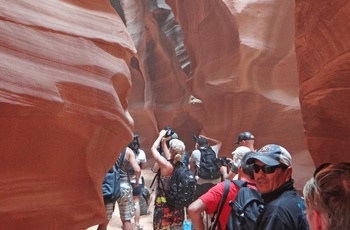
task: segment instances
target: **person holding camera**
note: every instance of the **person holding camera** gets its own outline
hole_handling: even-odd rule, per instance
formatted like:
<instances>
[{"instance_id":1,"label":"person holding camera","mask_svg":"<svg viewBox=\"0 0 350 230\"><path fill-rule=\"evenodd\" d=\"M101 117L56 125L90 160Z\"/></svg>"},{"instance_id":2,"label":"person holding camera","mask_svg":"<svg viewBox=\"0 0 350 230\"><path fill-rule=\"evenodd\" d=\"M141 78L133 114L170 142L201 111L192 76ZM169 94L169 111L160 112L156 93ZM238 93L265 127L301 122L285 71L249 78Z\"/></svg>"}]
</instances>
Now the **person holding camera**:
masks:
<instances>
[{"instance_id":1,"label":"person holding camera","mask_svg":"<svg viewBox=\"0 0 350 230\"><path fill-rule=\"evenodd\" d=\"M167 126L166 126L164 130L165 130L165 134L162 140L166 145L168 149L170 145L170 141L174 139L178 139L178 136L171 127ZM167 152L163 150L162 144L158 146L157 150L164 158L168 160L170 159L170 155L167 155ZM182 158L182 162L187 166L188 164L188 160L186 157L186 154L188 158L188 155L186 151L185 152ZM152 172L154 172L156 173L159 169L157 162L155 162L151 168ZM186 158L187 159L187 163L186 160Z\"/></svg>"},{"instance_id":2,"label":"person holding camera","mask_svg":"<svg viewBox=\"0 0 350 230\"><path fill-rule=\"evenodd\" d=\"M223 176L223 179L229 179L227 180L237 179L238 177L238 167L240 164L241 160L245 154L251 151L248 147L244 146L238 146L232 153L232 161L231 158L228 164L227 162L228 168L228 169L225 168L226 170L221 169L221 172Z\"/></svg>"},{"instance_id":3,"label":"person holding camera","mask_svg":"<svg viewBox=\"0 0 350 230\"><path fill-rule=\"evenodd\" d=\"M189 160L190 166L191 171L196 175L197 183L195 195L195 199L197 199L206 192L212 187L221 181L220 164L218 157L218 153L222 145L222 142L218 140L201 135L198 137L194 136L195 145L195 149L192 153ZM209 146L208 140L215 143L215 145Z\"/></svg>"},{"instance_id":4,"label":"person holding camera","mask_svg":"<svg viewBox=\"0 0 350 230\"><path fill-rule=\"evenodd\" d=\"M185 151L185 146L183 142L178 139L174 139L170 140L169 145L169 149L166 143L172 134L166 130L161 130L158 137L153 144L151 148L151 152L155 162L158 166L160 171L158 178L158 183L155 200L153 218L153 230L166 229L178 230L182 229L184 218L184 208L178 209L170 206L167 202L166 195L170 190L170 183L171 177L175 168L174 165L177 162L181 161L183 155ZM161 145L164 155L160 152L158 146ZM170 159L173 163L169 162Z\"/></svg>"}]
</instances>

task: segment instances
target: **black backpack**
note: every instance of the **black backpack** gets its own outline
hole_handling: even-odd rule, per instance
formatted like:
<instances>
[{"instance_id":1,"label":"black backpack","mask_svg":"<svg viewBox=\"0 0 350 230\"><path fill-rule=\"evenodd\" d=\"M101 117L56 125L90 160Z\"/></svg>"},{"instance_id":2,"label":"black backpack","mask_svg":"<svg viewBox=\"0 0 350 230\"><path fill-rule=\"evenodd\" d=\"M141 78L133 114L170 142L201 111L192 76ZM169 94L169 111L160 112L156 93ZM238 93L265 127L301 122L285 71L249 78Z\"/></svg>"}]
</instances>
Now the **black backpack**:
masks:
<instances>
[{"instance_id":1,"label":"black backpack","mask_svg":"<svg viewBox=\"0 0 350 230\"><path fill-rule=\"evenodd\" d=\"M198 172L198 176L203 179L209 180L213 179L217 179L221 177L220 168L220 162L219 158L216 157L216 153L209 147L202 147L198 149L201 153L200 162L200 166Z\"/></svg>"},{"instance_id":2,"label":"black backpack","mask_svg":"<svg viewBox=\"0 0 350 230\"><path fill-rule=\"evenodd\" d=\"M168 160L175 166L175 168L172 175L170 181L170 190L165 193L168 205L175 208L180 209L187 207L195 200L194 195L195 195L196 185L197 182L193 173L189 168L185 166L183 162L177 162L175 165L172 160ZM160 178L160 170L159 168L151 183L150 187L151 189L157 177L158 180L158 188L164 191L164 186L162 181ZM153 188L152 191L153 193Z\"/></svg>"},{"instance_id":3,"label":"black backpack","mask_svg":"<svg viewBox=\"0 0 350 230\"><path fill-rule=\"evenodd\" d=\"M181 162L176 162L178 163L174 164L175 168L171 177L170 182L170 189L166 197L167 199L167 203L171 206L175 208L180 209L188 206L194 201L194 197L196 186L196 180L194 175L191 170L187 167Z\"/></svg>"},{"instance_id":4,"label":"black backpack","mask_svg":"<svg viewBox=\"0 0 350 230\"><path fill-rule=\"evenodd\" d=\"M218 223L218 218L220 215L224 204L225 205L230 205L232 209L226 226L226 230L244 230L253 229L259 215L265 206L260 194L257 190L248 187L249 182L238 180L234 180L230 182L229 180L225 180L225 184L223 198L220 203L219 209L217 215L217 217L212 225L211 229L215 229ZM240 189L234 201L226 201L227 196L231 183L236 184ZM220 225L218 229L222 229Z\"/></svg>"}]
</instances>

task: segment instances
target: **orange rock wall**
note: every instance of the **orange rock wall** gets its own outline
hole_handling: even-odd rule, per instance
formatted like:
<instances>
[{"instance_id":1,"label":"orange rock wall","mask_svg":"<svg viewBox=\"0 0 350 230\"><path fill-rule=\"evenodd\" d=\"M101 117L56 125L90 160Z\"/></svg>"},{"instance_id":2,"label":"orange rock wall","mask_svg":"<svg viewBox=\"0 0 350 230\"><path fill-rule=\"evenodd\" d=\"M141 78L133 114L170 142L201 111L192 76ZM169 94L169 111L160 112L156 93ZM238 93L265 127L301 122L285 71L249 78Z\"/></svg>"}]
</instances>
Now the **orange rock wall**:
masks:
<instances>
[{"instance_id":1,"label":"orange rock wall","mask_svg":"<svg viewBox=\"0 0 350 230\"><path fill-rule=\"evenodd\" d=\"M350 0L342 0L340 1L331 1L313 2L297 1L295 13L296 17L296 34L295 43L298 60L299 81L300 87L300 100L302 115L305 131L305 139L312 158L316 165L326 162L350 161L349 151L350 147L350 108L349 104L350 90L350 22Z\"/></svg>"},{"instance_id":2,"label":"orange rock wall","mask_svg":"<svg viewBox=\"0 0 350 230\"><path fill-rule=\"evenodd\" d=\"M280 144L289 150L293 156L295 171L294 177L299 190L311 174L314 166L304 141L304 131L299 101L299 84L297 68L297 59L294 46L295 22L295 3L287 0L258 2L248 1L218 1L212 0L192 1L182 0L146 3L134 0L123 0L121 4L124 10L127 28L138 51L135 64L131 69L133 85L130 98L130 112L135 120L135 132L140 134L143 148L147 151L158 134L158 129L162 129L166 125L172 126L185 143L189 152L195 147L191 136L200 133L223 141L223 147L218 155L230 157L233 150L238 146L234 144L239 133L243 131L251 131L256 137L255 147L259 148L268 143Z\"/></svg>"},{"instance_id":3,"label":"orange rock wall","mask_svg":"<svg viewBox=\"0 0 350 230\"><path fill-rule=\"evenodd\" d=\"M101 195L101 183L106 172L117 158L120 151L131 140L134 126L133 121L128 112L128 95L131 84L129 65L131 57L136 51L131 39L119 17L107 1L99 1L95 3L88 1L15 1L0 1L0 44L1 49L0 80L0 138L1 152L0 163L1 167L0 182L0 217L1 229L75 229L80 230L105 220L105 212Z\"/></svg>"},{"instance_id":4,"label":"orange rock wall","mask_svg":"<svg viewBox=\"0 0 350 230\"><path fill-rule=\"evenodd\" d=\"M256 149L268 143L280 144L289 150L293 157L294 178L299 191L311 176L314 166L326 161L350 160L346 153L349 141L349 107L347 102L349 62L349 0L313 2L283 0L256 1L230 0L217 1L211 0L138 1L134 0L106 1L57 0L47 1L0 0L0 48L0 122L1 166L0 187L0 215L1 229L83 229L102 222L105 217L101 193L101 184L103 177L122 149L131 140L133 131L141 136L142 146L150 158L149 149L161 128L170 125L185 143L189 153L194 149L192 134L203 134L220 140L224 143L219 155L230 157L238 134L243 131L251 131L256 137Z\"/></svg>"}]
</instances>

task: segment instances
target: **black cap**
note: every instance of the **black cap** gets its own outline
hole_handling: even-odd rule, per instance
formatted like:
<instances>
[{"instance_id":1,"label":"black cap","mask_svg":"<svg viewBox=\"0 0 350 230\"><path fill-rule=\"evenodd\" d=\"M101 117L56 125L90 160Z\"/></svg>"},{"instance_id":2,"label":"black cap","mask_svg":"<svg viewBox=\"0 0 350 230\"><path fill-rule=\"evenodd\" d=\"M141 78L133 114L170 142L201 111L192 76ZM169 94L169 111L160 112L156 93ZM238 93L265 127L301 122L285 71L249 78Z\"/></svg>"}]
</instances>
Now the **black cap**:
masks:
<instances>
[{"instance_id":1,"label":"black cap","mask_svg":"<svg viewBox=\"0 0 350 230\"><path fill-rule=\"evenodd\" d=\"M249 132L243 132L239 134L238 139L235 143L235 144L239 144L241 141L246 140L254 140L254 136Z\"/></svg>"}]
</instances>

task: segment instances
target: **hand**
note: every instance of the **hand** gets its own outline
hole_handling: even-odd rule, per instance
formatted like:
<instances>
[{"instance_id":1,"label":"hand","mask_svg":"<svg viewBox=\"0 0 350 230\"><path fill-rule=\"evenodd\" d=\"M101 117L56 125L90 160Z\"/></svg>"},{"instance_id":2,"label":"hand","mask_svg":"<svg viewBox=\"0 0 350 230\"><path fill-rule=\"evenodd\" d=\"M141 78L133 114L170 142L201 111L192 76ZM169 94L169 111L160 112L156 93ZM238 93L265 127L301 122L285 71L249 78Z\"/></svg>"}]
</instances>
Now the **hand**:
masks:
<instances>
[{"instance_id":1,"label":"hand","mask_svg":"<svg viewBox=\"0 0 350 230\"><path fill-rule=\"evenodd\" d=\"M220 173L224 175L225 174L227 174L227 167L225 166L221 166L220 169Z\"/></svg>"},{"instance_id":2,"label":"hand","mask_svg":"<svg viewBox=\"0 0 350 230\"><path fill-rule=\"evenodd\" d=\"M167 131L166 130L162 130L159 132L159 136L164 137Z\"/></svg>"},{"instance_id":3,"label":"hand","mask_svg":"<svg viewBox=\"0 0 350 230\"><path fill-rule=\"evenodd\" d=\"M167 141L171 139L171 136L167 136L169 137L164 137L160 140L163 141Z\"/></svg>"},{"instance_id":4,"label":"hand","mask_svg":"<svg viewBox=\"0 0 350 230\"><path fill-rule=\"evenodd\" d=\"M137 180L134 185L134 188L137 188L139 184L139 182Z\"/></svg>"}]
</instances>

